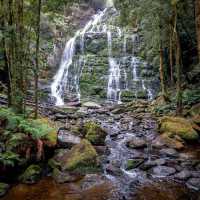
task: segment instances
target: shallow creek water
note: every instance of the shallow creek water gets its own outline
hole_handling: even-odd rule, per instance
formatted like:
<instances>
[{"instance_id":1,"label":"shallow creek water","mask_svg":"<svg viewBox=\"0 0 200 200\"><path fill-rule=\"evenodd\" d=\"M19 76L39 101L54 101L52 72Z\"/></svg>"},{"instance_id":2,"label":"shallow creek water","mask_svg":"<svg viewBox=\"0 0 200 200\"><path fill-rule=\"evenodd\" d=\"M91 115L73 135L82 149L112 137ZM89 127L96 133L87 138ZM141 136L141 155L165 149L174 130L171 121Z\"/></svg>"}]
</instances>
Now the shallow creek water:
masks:
<instances>
[{"instance_id":1,"label":"shallow creek water","mask_svg":"<svg viewBox=\"0 0 200 200\"><path fill-rule=\"evenodd\" d=\"M155 147L154 144L158 136L156 120L148 113L142 112L137 113L113 114L107 110L93 111L87 115L86 120L91 119L98 121L101 125L108 133L106 140L106 151L103 156L101 164L103 169L103 173L99 175L101 180L92 185L91 182L89 187L82 187L84 179L76 183L64 184L57 184L52 178L48 177L43 179L38 183L30 186L21 184L14 186L2 200L162 200L199 200L200 194L197 187L195 187L194 181L200 180L200 164L199 160L200 156L200 149L198 145L194 150L189 148L180 152L173 149L166 148L165 146ZM137 160L138 162L135 167L128 169L127 164L128 160ZM138 148L130 148L127 144L131 141L138 141L139 138ZM187 170L188 175L185 174Z\"/></svg>"}]
</instances>

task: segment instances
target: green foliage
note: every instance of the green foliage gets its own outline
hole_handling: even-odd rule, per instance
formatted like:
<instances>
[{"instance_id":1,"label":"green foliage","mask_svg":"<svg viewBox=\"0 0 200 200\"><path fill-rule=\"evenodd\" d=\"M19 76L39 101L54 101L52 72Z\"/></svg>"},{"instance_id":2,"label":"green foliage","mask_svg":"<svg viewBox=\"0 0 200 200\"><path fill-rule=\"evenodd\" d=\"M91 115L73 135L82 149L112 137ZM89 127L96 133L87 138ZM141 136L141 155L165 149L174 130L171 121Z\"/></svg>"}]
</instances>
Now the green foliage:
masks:
<instances>
[{"instance_id":1,"label":"green foliage","mask_svg":"<svg viewBox=\"0 0 200 200\"><path fill-rule=\"evenodd\" d=\"M18 154L15 153L10 151L6 151L8 152L0 153L0 163L4 165L5 166L10 166L12 167L16 165L14 164L16 164L21 161L21 160Z\"/></svg>"},{"instance_id":2,"label":"green foliage","mask_svg":"<svg viewBox=\"0 0 200 200\"><path fill-rule=\"evenodd\" d=\"M2 108L1 110L0 108L0 119L5 119L7 120L6 127L7 130L16 130L18 126L23 119L24 118L20 115L16 115L12 110L13 109L6 109Z\"/></svg>"},{"instance_id":3,"label":"green foliage","mask_svg":"<svg viewBox=\"0 0 200 200\"><path fill-rule=\"evenodd\" d=\"M194 90L190 90L188 89L184 91L183 94L183 101L184 105L194 105L195 103L199 103L200 101L200 90L198 89Z\"/></svg>"},{"instance_id":4,"label":"green foliage","mask_svg":"<svg viewBox=\"0 0 200 200\"><path fill-rule=\"evenodd\" d=\"M50 128L48 124L44 124L37 120L24 120L20 123L19 127L21 131L27 134L29 134L35 139L43 138L54 129Z\"/></svg>"},{"instance_id":5,"label":"green foliage","mask_svg":"<svg viewBox=\"0 0 200 200\"><path fill-rule=\"evenodd\" d=\"M40 166L36 165L30 165L20 177L20 180L22 180L22 182L30 184L34 183L39 180L39 179L41 175L42 170Z\"/></svg>"}]
</instances>

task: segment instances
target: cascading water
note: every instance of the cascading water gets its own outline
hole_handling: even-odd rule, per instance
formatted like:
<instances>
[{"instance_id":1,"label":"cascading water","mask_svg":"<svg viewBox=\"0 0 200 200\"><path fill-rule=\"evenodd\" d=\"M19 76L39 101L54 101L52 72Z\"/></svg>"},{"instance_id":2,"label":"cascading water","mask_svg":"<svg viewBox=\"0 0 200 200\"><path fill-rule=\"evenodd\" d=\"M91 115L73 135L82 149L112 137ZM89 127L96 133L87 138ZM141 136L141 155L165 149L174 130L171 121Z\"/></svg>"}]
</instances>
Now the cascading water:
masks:
<instances>
[{"instance_id":1,"label":"cascading water","mask_svg":"<svg viewBox=\"0 0 200 200\"><path fill-rule=\"evenodd\" d=\"M147 80L141 76L141 65L142 61L135 55L138 46L139 36L135 33L128 32L113 24L113 19L119 16L119 12L115 8L112 0L108 0L105 9L95 14L89 22L85 25L83 29L76 32L73 38L70 39L66 44L63 54L59 70L55 76L51 88L51 92L56 101L56 106L63 106L66 93L68 98L68 99L79 100L81 99L81 94L80 85L83 77L90 75L89 81L93 84L93 72L98 69L94 69L96 66L100 68L108 66L108 74L106 73L102 79L95 82L98 83L104 79L106 79L104 85L98 85L107 89L107 100L110 102L121 103L122 91L132 92L137 99L138 90L142 88L143 90L147 91L148 97L149 100L153 99L153 95L154 91L149 86L146 87L142 80ZM93 42L100 51L105 47L105 42L101 48L101 46L97 47L97 41L106 40L107 37L108 55L104 55L104 58L108 56L107 62L102 64L102 61L98 63L98 52L93 54L93 60L90 65L90 56L92 51L88 52L88 46ZM86 90L90 90L89 86L88 84ZM133 47L131 52L130 44ZM84 71L86 67L88 71ZM103 74L99 74L100 78ZM102 66L98 66L99 63ZM84 91L82 95L85 95Z\"/></svg>"},{"instance_id":2,"label":"cascading water","mask_svg":"<svg viewBox=\"0 0 200 200\"><path fill-rule=\"evenodd\" d=\"M95 31L96 25L100 22L102 17L103 17L107 10L107 8L95 15L93 17L86 25L83 29L82 31L77 31L74 37L69 40L66 44L63 54L59 70L58 71L54 78L54 80L51 86L51 91L52 95L56 100L56 106L60 106L64 105L64 94L68 83L69 69L72 64L73 60L73 57L75 53L75 50L76 40L79 35L81 39L80 45L81 47L82 54L84 54L84 44L85 36L86 32L92 33ZM79 86L77 80L79 80L79 78L75 78L75 85L77 93L77 97L80 101L80 91Z\"/></svg>"},{"instance_id":3,"label":"cascading water","mask_svg":"<svg viewBox=\"0 0 200 200\"><path fill-rule=\"evenodd\" d=\"M120 95L120 76L121 78L120 69L120 64L119 62L118 64L116 59L112 57L112 34L109 30L107 33L108 44L109 64L110 67L109 72L108 86L107 91L107 99L112 101L120 103L121 102ZM120 37L122 36L120 35L119 35Z\"/></svg>"}]
</instances>

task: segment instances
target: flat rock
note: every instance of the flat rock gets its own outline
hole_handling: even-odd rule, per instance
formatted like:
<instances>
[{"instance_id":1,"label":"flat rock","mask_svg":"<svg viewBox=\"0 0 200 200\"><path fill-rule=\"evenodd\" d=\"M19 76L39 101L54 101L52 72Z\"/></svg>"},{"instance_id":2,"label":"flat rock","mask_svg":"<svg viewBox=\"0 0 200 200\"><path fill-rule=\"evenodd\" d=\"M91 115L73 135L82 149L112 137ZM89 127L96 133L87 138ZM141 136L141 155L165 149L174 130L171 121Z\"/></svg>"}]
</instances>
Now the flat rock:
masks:
<instances>
[{"instance_id":1,"label":"flat rock","mask_svg":"<svg viewBox=\"0 0 200 200\"><path fill-rule=\"evenodd\" d=\"M127 147L131 148L135 149L133 148L137 149L141 148L145 148L147 145L145 140L141 138L133 138L133 139L127 142Z\"/></svg>"},{"instance_id":2,"label":"flat rock","mask_svg":"<svg viewBox=\"0 0 200 200\"><path fill-rule=\"evenodd\" d=\"M81 142L81 138L77 136L73 135L73 134L66 130L60 130L58 134L58 142L60 146L68 147L72 147L72 146L80 143Z\"/></svg>"},{"instance_id":3,"label":"flat rock","mask_svg":"<svg viewBox=\"0 0 200 200\"><path fill-rule=\"evenodd\" d=\"M156 166L158 167L154 167L153 170L153 174L157 176L164 177L169 176L175 173L176 171L174 168L165 166Z\"/></svg>"},{"instance_id":4,"label":"flat rock","mask_svg":"<svg viewBox=\"0 0 200 200\"><path fill-rule=\"evenodd\" d=\"M101 105L98 104L94 102L85 102L87 103L83 103L83 107L86 107L92 109L97 109L101 108Z\"/></svg>"},{"instance_id":5,"label":"flat rock","mask_svg":"<svg viewBox=\"0 0 200 200\"><path fill-rule=\"evenodd\" d=\"M160 154L163 155L171 157L177 157L178 156L178 152L174 149L171 148L168 148L160 150Z\"/></svg>"}]
</instances>

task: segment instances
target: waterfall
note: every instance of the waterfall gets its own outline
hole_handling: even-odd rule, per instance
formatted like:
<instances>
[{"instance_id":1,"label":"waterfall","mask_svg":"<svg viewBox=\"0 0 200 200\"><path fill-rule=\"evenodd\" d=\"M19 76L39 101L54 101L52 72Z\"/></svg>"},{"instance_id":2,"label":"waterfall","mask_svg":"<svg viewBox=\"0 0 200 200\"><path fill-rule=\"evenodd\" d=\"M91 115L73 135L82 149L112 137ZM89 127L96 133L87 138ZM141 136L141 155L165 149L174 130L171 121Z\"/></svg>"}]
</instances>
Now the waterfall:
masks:
<instances>
[{"instance_id":1,"label":"waterfall","mask_svg":"<svg viewBox=\"0 0 200 200\"><path fill-rule=\"evenodd\" d=\"M112 57L112 33L109 31L107 31L108 47L108 51L109 59L108 57L109 65L109 75L108 82L107 95L107 99L111 101L114 101L119 103L121 102L120 95L121 97L120 84L120 76L121 78L120 69L120 65L115 58Z\"/></svg>"},{"instance_id":2,"label":"waterfall","mask_svg":"<svg viewBox=\"0 0 200 200\"><path fill-rule=\"evenodd\" d=\"M142 80L142 87L144 91L147 91L148 99L148 100L152 100L153 99L153 95L151 89L147 88L145 85L144 80Z\"/></svg>"},{"instance_id":3,"label":"waterfall","mask_svg":"<svg viewBox=\"0 0 200 200\"><path fill-rule=\"evenodd\" d=\"M56 98L56 105L59 106L64 105L63 97L67 82L68 78L67 80L70 65L72 64L72 60L74 55L75 46L75 42L77 35L76 33L75 36L69 40L66 44L64 52L62 58L59 70L58 71L51 86L51 88L52 96Z\"/></svg>"},{"instance_id":4,"label":"waterfall","mask_svg":"<svg viewBox=\"0 0 200 200\"><path fill-rule=\"evenodd\" d=\"M79 101L81 100L81 96L80 83L82 72L85 73L84 66L88 69L101 65L100 68L107 64L107 57L103 64L97 60L97 64L95 58L92 64L87 64L90 59L90 54L87 56L88 50L85 46L99 40L106 40L107 35L108 58L108 78L103 86L107 89L107 100L110 102L121 103L121 93L124 91L134 92L137 99L138 90L142 87L147 93L149 101L153 99L153 95L155 91L145 85L144 80L146 81L146 79L142 80L141 72L144 68L139 68L143 62L137 57L134 55L137 53L139 38L138 34L132 34L127 30L123 30L115 24L113 26L113 18L119 16L119 12L115 8L112 0L106 0L106 8L94 15L82 29L76 32L74 36L66 42L59 69L53 79L53 83L51 85L51 92L56 101L56 105L60 106L64 105L64 100L66 96L72 99L72 98ZM83 96L88 92L83 91ZM132 52L129 50L132 44ZM99 56L98 51L95 56ZM107 75L106 73L101 75L105 75L102 79ZM130 39L132 39L132 43L131 45ZM87 86L90 87L91 83Z\"/></svg>"},{"instance_id":5,"label":"waterfall","mask_svg":"<svg viewBox=\"0 0 200 200\"><path fill-rule=\"evenodd\" d=\"M84 54L84 47L85 35L88 30L88 33L92 33L96 31L95 28L98 27L97 25L105 14L107 10L107 8L102 11L99 12L95 15L92 18L85 26L82 31L77 31L74 37L69 40L66 44L62 57L61 62L59 69L57 73L53 79L53 82L51 86L51 91L52 97L56 98L56 103L54 103L58 106L60 106L64 105L64 96L66 88L67 87L69 88L68 84L69 74L69 69L72 64L73 60L73 57L75 53L75 49L77 37L80 36L80 43L82 55ZM76 91L77 93L77 97L80 101L81 93L80 95L79 83L79 79L81 78L74 78ZM105 25L102 29L102 31L105 31ZM111 3L108 4L111 5Z\"/></svg>"},{"instance_id":6,"label":"waterfall","mask_svg":"<svg viewBox=\"0 0 200 200\"><path fill-rule=\"evenodd\" d=\"M135 81L139 80L138 79L137 71L138 61L136 57L132 57L131 64L133 71L133 80Z\"/></svg>"}]
</instances>

